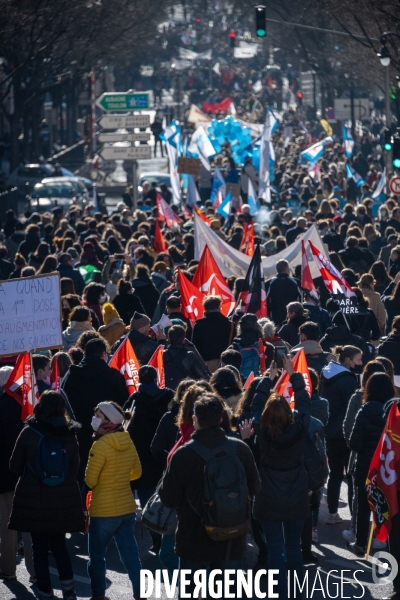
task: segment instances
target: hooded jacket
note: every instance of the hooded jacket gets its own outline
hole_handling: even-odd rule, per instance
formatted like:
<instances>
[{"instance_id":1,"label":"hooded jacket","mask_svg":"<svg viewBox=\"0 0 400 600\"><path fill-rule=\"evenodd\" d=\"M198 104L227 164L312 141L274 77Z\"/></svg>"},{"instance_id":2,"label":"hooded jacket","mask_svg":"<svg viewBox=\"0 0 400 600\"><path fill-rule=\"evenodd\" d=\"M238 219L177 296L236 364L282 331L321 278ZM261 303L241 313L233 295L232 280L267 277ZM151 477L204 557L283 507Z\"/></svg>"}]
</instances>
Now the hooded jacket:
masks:
<instances>
[{"instance_id":1,"label":"hooded jacket","mask_svg":"<svg viewBox=\"0 0 400 600\"><path fill-rule=\"evenodd\" d=\"M139 456L143 471L142 475L134 484L134 489L141 489L156 486L162 475L163 469L161 464L153 457L150 447L158 426L162 417L168 410L168 406L173 398L174 393L171 389L165 388L160 388L155 384L141 384L138 391L130 396L124 407L125 410L131 410L133 416L127 429L135 446Z\"/></svg>"},{"instance_id":2,"label":"hooded jacket","mask_svg":"<svg viewBox=\"0 0 400 600\"><path fill-rule=\"evenodd\" d=\"M106 325L101 326L98 331L100 334L108 343L111 346L121 338L126 332L127 327L126 326L122 319L115 317Z\"/></svg>"},{"instance_id":3,"label":"hooded jacket","mask_svg":"<svg viewBox=\"0 0 400 600\"><path fill-rule=\"evenodd\" d=\"M330 352L335 346L342 345L352 345L360 348L362 355L362 361L364 366L371 358L371 354L368 346L365 340L359 336L352 333L346 325L339 324L328 328L324 337L320 341L321 348L326 352Z\"/></svg>"},{"instance_id":4,"label":"hooded jacket","mask_svg":"<svg viewBox=\"0 0 400 600\"><path fill-rule=\"evenodd\" d=\"M183 345L171 344L164 349L164 360L165 384L171 389L175 390L182 379L188 377L195 380L202 379L208 380L211 374L207 367L205 368L203 363L194 352L187 350Z\"/></svg>"},{"instance_id":5,"label":"hooded jacket","mask_svg":"<svg viewBox=\"0 0 400 600\"><path fill-rule=\"evenodd\" d=\"M322 369L320 381L320 390L321 396L327 399L329 404L329 417L328 422L325 427L325 436L328 438L343 438L343 425L347 410L349 399L359 386L355 374L339 363L332 361L327 366Z\"/></svg>"},{"instance_id":6,"label":"hooded jacket","mask_svg":"<svg viewBox=\"0 0 400 600\"><path fill-rule=\"evenodd\" d=\"M354 426L349 441L349 445L352 451L357 451L355 469L355 484L364 488L372 457L378 445L386 421L384 417L384 404L377 401L369 401L361 406L357 414Z\"/></svg>"},{"instance_id":7,"label":"hooded jacket","mask_svg":"<svg viewBox=\"0 0 400 600\"><path fill-rule=\"evenodd\" d=\"M142 473L142 467L135 447L127 431L118 431L104 435L94 442L90 450L89 459L85 474L85 482L92 491L89 513L90 517L114 517L136 512L136 503L130 487L130 481L138 479Z\"/></svg>"},{"instance_id":8,"label":"hooded jacket","mask_svg":"<svg viewBox=\"0 0 400 600\"><path fill-rule=\"evenodd\" d=\"M80 322L73 321L62 333L63 342L63 346L64 350L68 350L76 345L76 343L81 334L87 331L95 330L92 326L88 321Z\"/></svg>"},{"instance_id":9,"label":"hooded jacket","mask_svg":"<svg viewBox=\"0 0 400 600\"><path fill-rule=\"evenodd\" d=\"M85 527L81 495L77 479L79 460L78 443L75 435L79 429L79 424L73 421L67 422L64 418L54 417L48 422L33 416L28 418L27 423L18 438L10 460L10 470L19 475L13 502L13 506L10 518L9 528L17 531L40 533L52 533L77 532L84 531ZM52 487L45 485L34 472L35 462L40 436L33 428L41 433L64 443L69 460L69 466L66 481L58 486Z\"/></svg>"},{"instance_id":10,"label":"hooded jacket","mask_svg":"<svg viewBox=\"0 0 400 600\"><path fill-rule=\"evenodd\" d=\"M151 275L151 279L154 285L159 293L160 294L168 287L170 286L170 282L167 280L166 276L161 273L157 272L152 272Z\"/></svg>"}]
</instances>

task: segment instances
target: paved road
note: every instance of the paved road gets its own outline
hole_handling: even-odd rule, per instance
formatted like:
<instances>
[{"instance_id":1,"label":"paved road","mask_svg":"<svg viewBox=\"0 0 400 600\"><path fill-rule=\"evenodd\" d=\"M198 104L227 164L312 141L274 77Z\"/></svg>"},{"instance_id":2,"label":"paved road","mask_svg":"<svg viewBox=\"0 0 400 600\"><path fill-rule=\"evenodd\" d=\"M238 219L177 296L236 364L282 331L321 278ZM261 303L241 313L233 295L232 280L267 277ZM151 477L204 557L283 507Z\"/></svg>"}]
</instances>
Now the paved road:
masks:
<instances>
[{"instance_id":1,"label":"paved road","mask_svg":"<svg viewBox=\"0 0 400 600\"><path fill-rule=\"evenodd\" d=\"M390 585L380 585L373 583L371 575L372 563L362 560L358 560L346 550L341 531L349 526L350 516L344 501L339 511L345 520L344 524L328 525L324 523L327 513L326 504L322 504L320 512L319 542L313 549L319 558L319 565L308 568L308 579L309 585L308 594L304 596L318 600L329 597L326 588L327 575L329 571L336 571L329 578L329 593L331 598L380 598L390 590ZM91 596L87 569L87 535L72 535L68 542L70 553L74 556L73 562L78 598L87 599ZM108 550L107 561L109 587L106 596L111 600L127 600L132 598L132 593L128 578L120 562L116 548L112 542ZM18 582L0 582L0 600L33 600L35 588L29 584L23 558L18 567ZM148 553L152 541L147 531L137 524L136 532L143 568L153 570L162 568L157 557ZM245 569L253 568L258 556L253 542L249 537L245 561ZM354 570L359 570L357 577L364 587L364 595L361 586L344 583L342 592L340 585L340 571L344 571L343 576L345 581L352 581ZM55 575L53 579L56 598L62 597L57 578ZM51 572L56 575L56 569L50 556ZM342 499L346 497L347 487L343 485ZM267 591L265 577L261 585L262 590ZM168 598L162 586L162 599Z\"/></svg>"}]
</instances>

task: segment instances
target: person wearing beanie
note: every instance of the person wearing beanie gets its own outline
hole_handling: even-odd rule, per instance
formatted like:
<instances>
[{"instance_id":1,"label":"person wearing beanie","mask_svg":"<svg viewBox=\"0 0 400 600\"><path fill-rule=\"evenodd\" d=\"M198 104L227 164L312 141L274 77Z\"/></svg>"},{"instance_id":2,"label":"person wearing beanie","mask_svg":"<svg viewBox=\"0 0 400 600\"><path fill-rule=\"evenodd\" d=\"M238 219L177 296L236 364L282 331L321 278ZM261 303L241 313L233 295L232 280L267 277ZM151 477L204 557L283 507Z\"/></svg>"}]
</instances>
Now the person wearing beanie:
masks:
<instances>
[{"instance_id":1,"label":"person wearing beanie","mask_svg":"<svg viewBox=\"0 0 400 600\"><path fill-rule=\"evenodd\" d=\"M117 403L109 401L102 401L94 408L94 415L91 420L91 426L94 432L94 442L91 447L85 475L85 482L92 491L92 495L89 508L89 555L88 572L91 580L92 600L105 600L106 582L106 552L109 543L113 537L120 556L132 584L134 597L139 598L141 564L134 534L137 508L130 486L131 481L136 480L142 476L142 467L138 454L129 434L125 429L131 417L131 413L122 409Z\"/></svg>"},{"instance_id":2,"label":"person wearing beanie","mask_svg":"<svg viewBox=\"0 0 400 600\"><path fill-rule=\"evenodd\" d=\"M148 316L139 312L135 312L130 322L130 331L121 337L118 341L114 343L111 349L111 354L114 354L118 348L128 336L134 351L139 362L140 366L147 364L154 353L158 344L154 340L149 337L150 325L151 322Z\"/></svg>"},{"instance_id":3,"label":"person wearing beanie","mask_svg":"<svg viewBox=\"0 0 400 600\"><path fill-rule=\"evenodd\" d=\"M115 308L112 303L105 303L102 307L102 311L103 315L104 325L100 327L98 331L101 335L108 343L111 346L121 338L126 332L126 327L123 321L120 317L118 312Z\"/></svg>"}]
</instances>

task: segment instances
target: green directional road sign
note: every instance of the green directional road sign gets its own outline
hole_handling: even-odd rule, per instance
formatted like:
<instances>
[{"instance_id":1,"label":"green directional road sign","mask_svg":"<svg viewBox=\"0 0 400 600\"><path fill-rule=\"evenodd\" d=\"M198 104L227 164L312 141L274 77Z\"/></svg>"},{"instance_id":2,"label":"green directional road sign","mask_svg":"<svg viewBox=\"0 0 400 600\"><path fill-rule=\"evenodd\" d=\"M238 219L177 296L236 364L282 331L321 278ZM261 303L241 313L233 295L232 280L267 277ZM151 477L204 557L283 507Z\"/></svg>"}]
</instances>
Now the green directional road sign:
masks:
<instances>
[{"instance_id":1,"label":"green directional road sign","mask_svg":"<svg viewBox=\"0 0 400 600\"><path fill-rule=\"evenodd\" d=\"M131 110L144 110L149 109L150 103L149 92L131 92L121 93L105 93L96 100L96 105L100 108L106 111L123 111L125 112Z\"/></svg>"}]
</instances>

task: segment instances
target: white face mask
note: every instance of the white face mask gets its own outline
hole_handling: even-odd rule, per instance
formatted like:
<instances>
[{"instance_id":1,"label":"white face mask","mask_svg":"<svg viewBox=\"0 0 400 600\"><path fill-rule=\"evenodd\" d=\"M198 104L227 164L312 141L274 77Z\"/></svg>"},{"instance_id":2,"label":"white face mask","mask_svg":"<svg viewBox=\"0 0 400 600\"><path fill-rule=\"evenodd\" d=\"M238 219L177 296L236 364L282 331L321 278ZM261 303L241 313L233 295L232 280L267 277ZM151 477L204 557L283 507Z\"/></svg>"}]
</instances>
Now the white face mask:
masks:
<instances>
[{"instance_id":1,"label":"white face mask","mask_svg":"<svg viewBox=\"0 0 400 600\"><path fill-rule=\"evenodd\" d=\"M104 304L105 303L107 299L107 295L105 294L104 294L100 296L99 301L100 304Z\"/></svg>"},{"instance_id":2,"label":"white face mask","mask_svg":"<svg viewBox=\"0 0 400 600\"><path fill-rule=\"evenodd\" d=\"M96 432L97 432L100 427L102 423L102 419L98 417L94 416L93 415L91 422L92 429Z\"/></svg>"}]
</instances>

